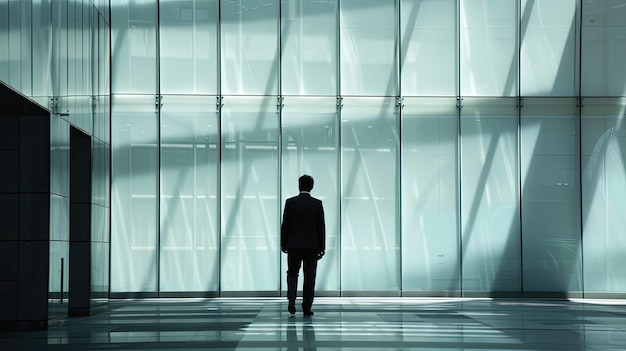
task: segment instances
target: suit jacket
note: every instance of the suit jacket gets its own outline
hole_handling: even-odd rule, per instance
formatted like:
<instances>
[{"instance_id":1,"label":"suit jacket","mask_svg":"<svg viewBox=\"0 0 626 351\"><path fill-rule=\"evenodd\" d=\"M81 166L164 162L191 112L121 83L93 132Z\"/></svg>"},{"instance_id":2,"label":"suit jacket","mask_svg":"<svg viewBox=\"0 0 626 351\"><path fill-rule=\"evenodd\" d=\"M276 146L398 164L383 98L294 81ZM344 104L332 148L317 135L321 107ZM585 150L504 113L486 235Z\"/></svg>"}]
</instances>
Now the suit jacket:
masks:
<instances>
[{"instance_id":1,"label":"suit jacket","mask_svg":"<svg viewBox=\"0 0 626 351\"><path fill-rule=\"evenodd\" d=\"M285 250L298 248L319 251L325 251L325 222L322 201L313 197L307 193L300 193L298 196L292 197L286 200L284 208L283 218L281 226L281 249Z\"/></svg>"}]
</instances>

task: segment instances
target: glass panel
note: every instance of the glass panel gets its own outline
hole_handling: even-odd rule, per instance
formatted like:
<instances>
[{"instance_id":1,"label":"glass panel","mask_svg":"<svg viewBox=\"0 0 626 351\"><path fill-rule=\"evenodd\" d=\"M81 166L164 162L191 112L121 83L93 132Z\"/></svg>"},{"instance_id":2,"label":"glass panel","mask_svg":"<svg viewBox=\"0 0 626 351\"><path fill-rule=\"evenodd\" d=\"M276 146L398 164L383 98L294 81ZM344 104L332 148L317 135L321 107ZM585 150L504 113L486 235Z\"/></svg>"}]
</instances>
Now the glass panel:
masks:
<instances>
[{"instance_id":1,"label":"glass panel","mask_svg":"<svg viewBox=\"0 0 626 351\"><path fill-rule=\"evenodd\" d=\"M222 146L221 181L221 287L222 291L278 291L279 277L279 211L280 207L278 195L278 155L279 123L276 102L276 98L230 97L224 99L221 123Z\"/></svg>"},{"instance_id":2,"label":"glass panel","mask_svg":"<svg viewBox=\"0 0 626 351\"><path fill-rule=\"evenodd\" d=\"M112 172L114 176L112 180L112 198L113 204L111 236L111 292L135 292L156 291L157 257L157 231L158 154L157 115L153 96L115 96L113 100L112 127Z\"/></svg>"},{"instance_id":3,"label":"glass panel","mask_svg":"<svg viewBox=\"0 0 626 351\"><path fill-rule=\"evenodd\" d=\"M578 108L576 99L526 99L522 108L521 130L522 229L523 277L525 291L554 292L582 291L580 217L578 139Z\"/></svg>"},{"instance_id":4,"label":"glass panel","mask_svg":"<svg viewBox=\"0 0 626 351\"><path fill-rule=\"evenodd\" d=\"M10 32L11 28L9 24L9 1L0 1L0 81L7 83L9 82L10 63L9 56L10 48L9 44Z\"/></svg>"},{"instance_id":5,"label":"glass panel","mask_svg":"<svg viewBox=\"0 0 626 351\"><path fill-rule=\"evenodd\" d=\"M251 0L241 1L221 0L221 94L276 95L278 92L278 71L279 67L278 44L278 26L279 0Z\"/></svg>"},{"instance_id":6,"label":"glass panel","mask_svg":"<svg viewBox=\"0 0 626 351\"><path fill-rule=\"evenodd\" d=\"M396 13L394 0L341 0L340 5L340 25L341 95L397 96L397 82L396 61L397 57L396 38Z\"/></svg>"},{"instance_id":7,"label":"glass panel","mask_svg":"<svg viewBox=\"0 0 626 351\"><path fill-rule=\"evenodd\" d=\"M577 37L576 32L576 10L577 2L569 0L523 0L522 6L521 61L521 94L537 96L572 96L577 95L578 91L577 87L576 46Z\"/></svg>"},{"instance_id":8,"label":"glass panel","mask_svg":"<svg viewBox=\"0 0 626 351\"><path fill-rule=\"evenodd\" d=\"M58 97L63 97L67 96L68 79L67 50L67 1L52 1L50 5L51 9L52 27L50 37L52 42L50 46L51 56L50 80L52 87L52 95Z\"/></svg>"},{"instance_id":9,"label":"glass panel","mask_svg":"<svg viewBox=\"0 0 626 351\"><path fill-rule=\"evenodd\" d=\"M96 302L104 302L108 301L109 285L109 243L97 242L91 242L91 296L92 304Z\"/></svg>"},{"instance_id":10,"label":"glass panel","mask_svg":"<svg viewBox=\"0 0 626 351\"><path fill-rule=\"evenodd\" d=\"M400 245L397 196L399 176L398 151L399 145L398 122L395 98L345 98L341 115L341 183L342 187L341 202L341 277L342 289L355 291L400 290Z\"/></svg>"},{"instance_id":11,"label":"glass panel","mask_svg":"<svg viewBox=\"0 0 626 351\"><path fill-rule=\"evenodd\" d=\"M48 242L39 241L31 242L20 242L21 245L29 245L32 249L36 248L49 247L48 278L48 311L47 315L48 319L67 318L68 308L69 282L69 241L64 241L51 240ZM61 292L63 292L62 296L64 303L60 305ZM63 282L63 286L61 288L61 282ZM45 279L42 273L43 280Z\"/></svg>"},{"instance_id":12,"label":"glass panel","mask_svg":"<svg viewBox=\"0 0 626 351\"><path fill-rule=\"evenodd\" d=\"M289 97L284 99L282 119L282 178L281 187L282 198L281 205L285 203L286 199L299 193L298 178L304 174L310 174L314 179L314 188L311 194L322 201L324 206L326 230L326 253L323 259L319 261L317 275L316 290L339 290L338 196L338 180L336 176L338 171L338 143L336 98L297 98ZM287 266L286 255L282 255L282 267L280 272L286 272ZM281 275L283 290L287 290L285 276ZM303 279L299 279L299 284L302 285Z\"/></svg>"},{"instance_id":13,"label":"glass panel","mask_svg":"<svg viewBox=\"0 0 626 351\"><path fill-rule=\"evenodd\" d=\"M77 39L77 32L78 27L81 23L81 19L78 15L82 15L82 12L77 12L77 2L68 2L67 11L67 27L68 33L67 37L68 43L67 59L68 71L68 95L71 96L78 95L80 92L77 86L79 74L80 74L81 62L77 60L80 56L81 51L79 51L78 44L82 44Z\"/></svg>"},{"instance_id":14,"label":"glass panel","mask_svg":"<svg viewBox=\"0 0 626 351\"><path fill-rule=\"evenodd\" d=\"M581 94L588 96L626 96L626 67L623 63L626 56L626 7L623 0L596 0L582 2L581 56Z\"/></svg>"},{"instance_id":15,"label":"glass panel","mask_svg":"<svg viewBox=\"0 0 626 351\"><path fill-rule=\"evenodd\" d=\"M157 66L157 0L121 0L111 2L111 41L113 46L112 69L112 88L115 93L156 93L158 73Z\"/></svg>"},{"instance_id":16,"label":"glass panel","mask_svg":"<svg viewBox=\"0 0 626 351\"><path fill-rule=\"evenodd\" d=\"M405 98L402 116L402 290L455 291L460 290L459 254L458 185L458 123L456 99L440 99Z\"/></svg>"},{"instance_id":17,"label":"glass panel","mask_svg":"<svg viewBox=\"0 0 626 351\"><path fill-rule=\"evenodd\" d=\"M457 28L458 21L457 17L456 0L441 0L437 1L423 0L401 0L401 62L402 96L457 96L458 71Z\"/></svg>"},{"instance_id":18,"label":"glass panel","mask_svg":"<svg viewBox=\"0 0 626 351\"><path fill-rule=\"evenodd\" d=\"M583 235L585 292L615 293L626 291L626 273L623 268L626 263L626 242L624 238L626 234L626 168L626 129L623 122L626 117L626 99L584 99L582 111L581 131L582 197Z\"/></svg>"},{"instance_id":19,"label":"glass panel","mask_svg":"<svg viewBox=\"0 0 626 351\"><path fill-rule=\"evenodd\" d=\"M160 45L161 93L173 93L216 94L218 86L217 77L217 39L218 8L219 2L215 0L189 0L185 1L160 1Z\"/></svg>"},{"instance_id":20,"label":"glass panel","mask_svg":"<svg viewBox=\"0 0 626 351\"><path fill-rule=\"evenodd\" d=\"M4 17L1 23L0 28L4 27L5 34L1 35L7 40L6 45L7 51L6 58L8 66L8 70L5 82L18 91L26 95L31 95L32 91L31 86L31 67L32 63L31 40L31 1L8 1L4 8L5 12L0 17Z\"/></svg>"},{"instance_id":21,"label":"glass panel","mask_svg":"<svg viewBox=\"0 0 626 351\"><path fill-rule=\"evenodd\" d=\"M517 0L461 0L460 17L460 64L461 96L517 96L518 79Z\"/></svg>"},{"instance_id":22,"label":"glass panel","mask_svg":"<svg viewBox=\"0 0 626 351\"><path fill-rule=\"evenodd\" d=\"M337 95L337 6L336 2L311 2L282 0L282 33L282 53L281 70L282 86L282 95Z\"/></svg>"},{"instance_id":23,"label":"glass panel","mask_svg":"<svg viewBox=\"0 0 626 351\"><path fill-rule=\"evenodd\" d=\"M219 128L216 110L215 97L205 96L164 96L161 112L161 161L160 242L160 291L216 291L218 287L218 221L219 205L218 201L219 151Z\"/></svg>"},{"instance_id":24,"label":"glass panel","mask_svg":"<svg viewBox=\"0 0 626 351\"><path fill-rule=\"evenodd\" d=\"M463 285L464 291L497 292L518 292L521 288L520 269L520 244L518 144L518 126L517 99L464 99L461 118L461 206Z\"/></svg>"}]
</instances>

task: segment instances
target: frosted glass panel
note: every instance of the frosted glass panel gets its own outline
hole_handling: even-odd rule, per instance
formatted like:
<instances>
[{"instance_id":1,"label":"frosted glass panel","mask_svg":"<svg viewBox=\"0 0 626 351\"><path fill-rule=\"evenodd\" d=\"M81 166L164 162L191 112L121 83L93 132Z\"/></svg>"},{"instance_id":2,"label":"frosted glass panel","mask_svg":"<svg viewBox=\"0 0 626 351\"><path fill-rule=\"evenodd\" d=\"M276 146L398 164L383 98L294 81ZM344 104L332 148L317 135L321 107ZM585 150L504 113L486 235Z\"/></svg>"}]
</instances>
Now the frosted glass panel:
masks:
<instances>
[{"instance_id":1,"label":"frosted glass panel","mask_svg":"<svg viewBox=\"0 0 626 351\"><path fill-rule=\"evenodd\" d=\"M220 12L221 16L221 94L247 95L276 95L278 91L278 72L279 68L278 41L279 32L278 28L279 8L279 0L251 0L241 1L221 0Z\"/></svg>"},{"instance_id":2,"label":"frosted glass panel","mask_svg":"<svg viewBox=\"0 0 626 351\"><path fill-rule=\"evenodd\" d=\"M341 0L340 5L340 24L341 94L346 95L391 96L398 95L396 64L397 54L396 41L395 0Z\"/></svg>"},{"instance_id":3,"label":"frosted glass panel","mask_svg":"<svg viewBox=\"0 0 626 351\"><path fill-rule=\"evenodd\" d=\"M397 113L394 98L345 98L343 102L343 108L341 114L341 246L341 275L342 289L355 291L400 290L400 243L397 194L399 177L398 156L399 143Z\"/></svg>"},{"instance_id":4,"label":"frosted glass panel","mask_svg":"<svg viewBox=\"0 0 626 351\"><path fill-rule=\"evenodd\" d=\"M463 289L467 291L496 292L519 292L521 287L520 270L519 177L517 144L518 126L516 99L464 99L461 118L461 208Z\"/></svg>"},{"instance_id":5,"label":"frosted glass panel","mask_svg":"<svg viewBox=\"0 0 626 351\"><path fill-rule=\"evenodd\" d=\"M626 289L626 273L623 268L626 263L626 242L624 238L626 234L626 171L626 130L623 122L626 117L626 99L585 99L583 104L581 128L581 148L582 156L581 165L583 233L585 291L592 292L623 293Z\"/></svg>"},{"instance_id":6,"label":"frosted glass panel","mask_svg":"<svg viewBox=\"0 0 626 351\"><path fill-rule=\"evenodd\" d=\"M576 2L569 0L522 0L522 19L521 48L521 95L546 96L573 96L578 94L577 83L578 69L576 65L576 43L578 39L576 35L577 19Z\"/></svg>"},{"instance_id":7,"label":"frosted glass panel","mask_svg":"<svg viewBox=\"0 0 626 351\"><path fill-rule=\"evenodd\" d=\"M580 210L578 159L578 114L577 101L573 99L552 99L526 98L521 113L521 148L522 220L523 286L525 291L554 292L582 291L581 261Z\"/></svg>"},{"instance_id":8,"label":"frosted glass panel","mask_svg":"<svg viewBox=\"0 0 626 351\"><path fill-rule=\"evenodd\" d=\"M457 20L456 0L441 0L437 1L423 0L401 0L401 62L402 96L456 96L458 76L457 49Z\"/></svg>"},{"instance_id":9,"label":"frosted glass panel","mask_svg":"<svg viewBox=\"0 0 626 351\"><path fill-rule=\"evenodd\" d=\"M219 4L218 0L190 0L186 1L160 1L160 67L161 71L160 82L161 93L167 94L172 93L216 94L218 89L217 72L218 63L217 55L218 8Z\"/></svg>"},{"instance_id":10,"label":"frosted glass panel","mask_svg":"<svg viewBox=\"0 0 626 351\"><path fill-rule=\"evenodd\" d=\"M281 40L282 50L281 55L282 59L281 63L282 95L337 95L337 57L338 53L337 44L337 3L324 1L312 2L282 0L281 16L282 22Z\"/></svg>"},{"instance_id":11,"label":"frosted glass panel","mask_svg":"<svg viewBox=\"0 0 626 351\"><path fill-rule=\"evenodd\" d=\"M281 211L286 199L299 193L298 184L298 178L304 174L310 174L314 179L314 188L311 195L323 201L326 227L326 253L323 259L319 261L317 273L316 290L339 290L339 235L338 218L339 214L338 205L338 180L336 176L338 171L338 128L336 98L301 98L289 97L284 99L284 103L282 119L282 176L281 188L282 192ZM286 272L287 266L286 255L282 255L282 264L280 272ZM286 291L285 274L281 273L282 287ZM303 278L298 281L302 285Z\"/></svg>"},{"instance_id":12,"label":"frosted glass panel","mask_svg":"<svg viewBox=\"0 0 626 351\"><path fill-rule=\"evenodd\" d=\"M157 0L120 0L111 2L111 31L112 53L111 72L112 90L116 93L156 93L158 77L157 60L157 12L158 7Z\"/></svg>"},{"instance_id":13,"label":"frosted glass panel","mask_svg":"<svg viewBox=\"0 0 626 351\"><path fill-rule=\"evenodd\" d=\"M458 186L458 123L456 99L440 99L406 98L402 115L402 285L402 290L456 291L460 290L459 253Z\"/></svg>"},{"instance_id":14,"label":"frosted glass panel","mask_svg":"<svg viewBox=\"0 0 626 351\"><path fill-rule=\"evenodd\" d=\"M626 7L622 0L596 0L592 1L583 1L582 5L581 56L581 94L588 96L626 96L626 65L624 65L624 57L626 57Z\"/></svg>"},{"instance_id":15,"label":"frosted glass panel","mask_svg":"<svg viewBox=\"0 0 626 351\"><path fill-rule=\"evenodd\" d=\"M219 129L215 101L215 97L199 96L163 96L160 125L161 176L160 183L161 194L160 209L160 291L216 291L218 286L219 229L218 224L219 206L218 202L219 150Z\"/></svg>"},{"instance_id":16,"label":"frosted glass panel","mask_svg":"<svg viewBox=\"0 0 626 351\"><path fill-rule=\"evenodd\" d=\"M518 77L517 0L460 0L460 65L461 95L468 96L517 96Z\"/></svg>"},{"instance_id":17,"label":"frosted glass panel","mask_svg":"<svg viewBox=\"0 0 626 351\"><path fill-rule=\"evenodd\" d=\"M279 287L279 230L278 163L279 117L276 104L276 98L228 97L223 100L221 123L222 146L221 173L221 289L225 291L277 291Z\"/></svg>"},{"instance_id":18,"label":"frosted glass panel","mask_svg":"<svg viewBox=\"0 0 626 351\"><path fill-rule=\"evenodd\" d=\"M157 291L157 245L158 225L157 212L158 176L159 168L157 122L154 96L115 96L113 100L112 123L112 171L114 175L112 180L111 257L111 292L136 292Z\"/></svg>"}]
</instances>

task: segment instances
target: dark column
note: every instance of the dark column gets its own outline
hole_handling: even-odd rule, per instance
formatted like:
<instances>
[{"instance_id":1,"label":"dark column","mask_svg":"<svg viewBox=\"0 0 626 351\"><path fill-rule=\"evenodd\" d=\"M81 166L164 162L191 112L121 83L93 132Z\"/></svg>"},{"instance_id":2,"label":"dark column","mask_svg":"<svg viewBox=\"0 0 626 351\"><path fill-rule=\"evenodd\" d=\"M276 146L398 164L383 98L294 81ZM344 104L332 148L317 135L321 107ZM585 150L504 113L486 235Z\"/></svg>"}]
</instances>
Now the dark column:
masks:
<instances>
[{"instance_id":1,"label":"dark column","mask_svg":"<svg viewBox=\"0 0 626 351\"><path fill-rule=\"evenodd\" d=\"M20 329L47 328L48 324L50 232L50 112L0 82L0 329Z\"/></svg>"},{"instance_id":2,"label":"dark column","mask_svg":"<svg viewBox=\"0 0 626 351\"><path fill-rule=\"evenodd\" d=\"M69 312L69 316L81 316L90 315L91 279L91 218L92 196L91 192L92 184L92 141L90 136L74 127L70 127L70 264L69 273L70 277Z\"/></svg>"}]
</instances>

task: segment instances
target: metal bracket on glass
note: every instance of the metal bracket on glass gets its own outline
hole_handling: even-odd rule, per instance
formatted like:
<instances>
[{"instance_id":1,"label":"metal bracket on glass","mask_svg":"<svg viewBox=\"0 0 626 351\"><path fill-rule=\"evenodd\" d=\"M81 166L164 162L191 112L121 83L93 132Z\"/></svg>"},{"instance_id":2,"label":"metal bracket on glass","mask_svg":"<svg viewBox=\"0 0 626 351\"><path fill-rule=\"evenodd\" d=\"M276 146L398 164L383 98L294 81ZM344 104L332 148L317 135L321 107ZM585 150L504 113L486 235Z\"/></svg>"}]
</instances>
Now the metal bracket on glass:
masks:
<instances>
[{"instance_id":1,"label":"metal bracket on glass","mask_svg":"<svg viewBox=\"0 0 626 351\"><path fill-rule=\"evenodd\" d=\"M400 108L400 110L401 108L402 110L405 105L404 104L404 97L396 97L396 106Z\"/></svg>"},{"instance_id":2,"label":"metal bracket on glass","mask_svg":"<svg viewBox=\"0 0 626 351\"><path fill-rule=\"evenodd\" d=\"M459 109L462 109L463 106L462 101L463 103L463 98L459 97L457 97L456 107Z\"/></svg>"},{"instance_id":3,"label":"metal bracket on glass","mask_svg":"<svg viewBox=\"0 0 626 351\"><path fill-rule=\"evenodd\" d=\"M162 99L163 101L163 96L160 95L156 95L155 98L155 106L159 109L163 106Z\"/></svg>"},{"instance_id":4,"label":"metal bracket on glass","mask_svg":"<svg viewBox=\"0 0 626 351\"><path fill-rule=\"evenodd\" d=\"M577 106L575 107L579 108L582 108L583 106L583 97L577 97Z\"/></svg>"},{"instance_id":5,"label":"metal bracket on glass","mask_svg":"<svg viewBox=\"0 0 626 351\"><path fill-rule=\"evenodd\" d=\"M285 97L280 96L277 96L277 101L276 105L277 107L277 113L281 113L280 112L284 106L283 102L284 98Z\"/></svg>"},{"instance_id":6,"label":"metal bracket on glass","mask_svg":"<svg viewBox=\"0 0 626 351\"><path fill-rule=\"evenodd\" d=\"M523 103L524 98L522 97L518 97L518 108L520 108L520 109L524 106Z\"/></svg>"},{"instance_id":7,"label":"metal bracket on glass","mask_svg":"<svg viewBox=\"0 0 626 351\"><path fill-rule=\"evenodd\" d=\"M51 97L50 100L50 109L53 114L58 114L59 102L59 98L57 97Z\"/></svg>"},{"instance_id":8,"label":"metal bracket on glass","mask_svg":"<svg viewBox=\"0 0 626 351\"><path fill-rule=\"evenodd\" d=\"M216 112L220 112L224 104L223 103L223 97L221 96L217 96L216 99Z\"/></svg>"},{"instance_id":9,"label":"metal bracket on glass","mask_svg":"<svg viewBox=\"0 0 626 351\"><path fill-rule=\"evenodd\" d=\"M336 104L338 112L343 106L343 97L339 96L337 96L337 100Z\"/></svg>"}]
</instances>

